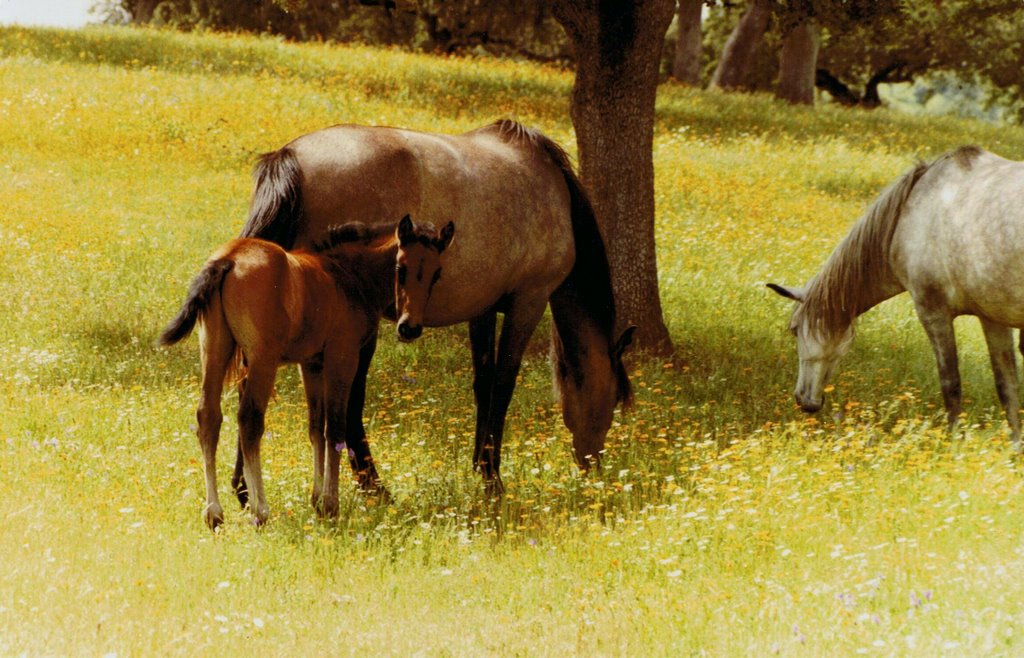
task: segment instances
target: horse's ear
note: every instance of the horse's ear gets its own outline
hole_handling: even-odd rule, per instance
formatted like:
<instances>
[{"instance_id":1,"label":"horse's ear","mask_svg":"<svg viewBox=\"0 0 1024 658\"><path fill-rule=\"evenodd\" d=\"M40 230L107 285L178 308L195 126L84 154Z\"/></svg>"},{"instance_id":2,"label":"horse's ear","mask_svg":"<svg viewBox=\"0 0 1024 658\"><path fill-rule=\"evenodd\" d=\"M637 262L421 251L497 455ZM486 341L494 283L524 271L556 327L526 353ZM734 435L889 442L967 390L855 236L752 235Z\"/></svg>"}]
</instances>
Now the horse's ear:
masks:
<instances>
[{"instance_id":1,"label":"horse's ear","mask_svg":"<svg viewBox=\"0 0 1024 658\"><path fill-rule=\"evenodd\" d=\"M789 299L799 302L803 302L805 298L805 291L802 289L792 288L772 283L767 283L766 286L778 294Z\"/></svg>"},{"instance_id":2,"label":"horse's ear","mask_svg":"<svg viewBox=\"0 0 1024 658\"><path fill-rule=\"evenodd\" d=\"M396 234L400 244L405 244L410 240L414 238L414 228L413 223L409 214L406 214L399 222L397 227Z\"/></svg>"},{"instance_id":3,"label":"horse's ear","mask_svg":"<svg viewBox=\"0 0 1024 658\"><path fill-rule=\"evenodd\" d=\"M631 325L625 329L616 342L613 348L613 354L617 359L621 359L622 355L632 342L634 334L637 329L637 325Z\"/></svg>"},{"instance_id":4,"label":"horse's ear","mask_svg":"<svg viewBox=\"0 0 1024 658\"><path fill-rule=\"evenodd\" d=\"M440 230L438 239L435 242L439 253L442 253L451 243L453 239L455 230L454 221L450 221Z\"/></svg>"}]
</instances>

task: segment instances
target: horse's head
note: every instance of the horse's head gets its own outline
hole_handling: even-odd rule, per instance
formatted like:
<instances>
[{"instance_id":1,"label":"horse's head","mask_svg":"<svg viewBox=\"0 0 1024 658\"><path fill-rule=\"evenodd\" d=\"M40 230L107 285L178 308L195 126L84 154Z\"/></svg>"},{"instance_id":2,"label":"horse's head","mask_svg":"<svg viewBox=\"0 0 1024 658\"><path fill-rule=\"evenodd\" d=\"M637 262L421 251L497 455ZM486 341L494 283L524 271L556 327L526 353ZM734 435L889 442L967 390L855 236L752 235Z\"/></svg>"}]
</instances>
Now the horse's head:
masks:
<instances>
[{"instance_id":1,"label":"horse's head","mask_svg":"<svg viewBox=\"0 0 1024 658\"><path fill-rule=\"evenodd\" d=\"M564 422L572 434L574 455L580 467L585 470L595 461L599 460L604 448L606 436L611 426L615 407L621 402L624 408L632 405L632 388L621 356L630 344L636 327L630 325L618 339L610 342L597 331L589 330L585 322L571 331L557 331L554 339L556 389L560 397Z\"/></svg>"},{"instance_id":2,"label":"horse's head","mask_svg":"<svg viewBox=\"0 0 1024 658\"><path fill-rule=\"evenodd\" d=\"M790 332L796 337L799 362L799 372L795 392L795 398L802 410L808 413L814 413L821 409L824 401L824 390L837 364L850 348L854 336L853 323L837 331L830 331L814 321L814 314L804 312L805 290L790 288L770 283L766 285L778 294L795 301L796 305L790 320Z\"/></svg>"},{"instance_id":3,"label":"horse's head","mask_svg":"<svg viewBox=\"0 0 1024 658\"><path fill-rule=\"evenodd\" d=\"M415 224L407 214L399 223L396 232L398 244L396 263L395 294L398 336L400 341L407 342L417 339L423 332L423 314L433 288L441 276L441 255L450 244L454 234L454 223L449 221L439 232L431 224Z\"/></svg>"}]
</instances>

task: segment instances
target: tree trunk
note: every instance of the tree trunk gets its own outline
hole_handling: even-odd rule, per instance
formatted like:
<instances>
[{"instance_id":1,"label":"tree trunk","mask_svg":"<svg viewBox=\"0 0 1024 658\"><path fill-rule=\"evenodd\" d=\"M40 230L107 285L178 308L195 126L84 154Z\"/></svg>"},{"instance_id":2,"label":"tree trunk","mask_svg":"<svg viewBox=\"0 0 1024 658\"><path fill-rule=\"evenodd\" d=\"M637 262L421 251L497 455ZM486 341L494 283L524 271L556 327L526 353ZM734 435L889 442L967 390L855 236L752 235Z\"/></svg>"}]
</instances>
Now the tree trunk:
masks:
<instances>
[{"instance_id":1,"label":"tree trunk","mask_svg":"<svg viewBox=\"0 0 1024 658\"><path fill-rule=\"evenodd\" d=\"M700 0L679 0L677 11L677 39L673 62L672 74L675 79L682 83L697 86L700 82L702 47L701 17L704 1Z\"/></svg>"},{"instance_id":2,"label":"tree trunk","mask_svg":"<svg viewBox=\"0 0 1024 658\"><path fill-rule=\"evenodd\" d=\"M807 18L794 25L784 37L780 55L780 73L776 93L777 97L794 104L814 105L814 96L817 59L821 38L820 25L812 18Z\"/></svg>"},{"instance_id":3,"label":"tree trunk","mask_svg":"<svg viewBox=\"0 0 1024 658\"><path fill-rule=\"evenodd\" d=\"M131 23L138 25L142 25L150 23L154 17L155 10L160 0L138 0L130 5Z\"/></svg>"},{"instance_id":4,"label":"tree trunk","mask_svg":"<svg viewBox=\"0 0 1024 658\"><path fill-rule=\"evenodd\" d=\"M556 0L552 5L553 14L565 30L575 50L576 76L571 98L570 110L577 138L581 177L591 196L608 253L616 302L618 330L635 323L640 349L660 355L672 354L672 343L663 319L658 286L654 231L655 206L654 199L653 132L660 57L665 34L675 7L674 0L638 0L629 3L612 0Z\"/></svg>"},{"instance_id":5,"label":"tree trunk","mask_svg":"<svg viewBox=\"0 0 1024 658\"><path fill-rule=\"evenodd\" d=\"M772 13L770 0L753 0L727 41L708 87L726 90L741 89L746 87L746 80L756 51L764 36Z\"/></svg>"}]
</instances>

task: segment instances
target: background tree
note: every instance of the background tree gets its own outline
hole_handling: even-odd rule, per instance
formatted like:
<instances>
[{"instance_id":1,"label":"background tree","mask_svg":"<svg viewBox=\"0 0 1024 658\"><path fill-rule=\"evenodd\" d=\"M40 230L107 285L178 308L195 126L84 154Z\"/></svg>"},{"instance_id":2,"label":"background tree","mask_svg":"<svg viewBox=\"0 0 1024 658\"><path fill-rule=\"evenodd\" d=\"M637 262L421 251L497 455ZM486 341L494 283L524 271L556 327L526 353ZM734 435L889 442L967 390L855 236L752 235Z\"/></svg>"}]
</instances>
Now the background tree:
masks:
<instances>
[{"instance_id":1,"label":"background tree","mask_svg":"<svg viewBox=\"0 0 1024 658\"><path fill-rule=\"evenodd\" d=\"M725 90L751 89L749 77L756 53L768 28L773 9L772 0L751 0L735 27L730 34L724 45L710 82L709 87Z\"/></svg>"},{"instance_id":2,"label":"background tree","mask_svg":"<svg viewBox=\"0 0 1024 658\"><path fill-rule=\"evenodd\" d=\"M665 34L675 8L675 0L638 0L629 3L610 0L554 0L551 5L554 16L561 23L573 46L577 72L569 106L577 138L581 176L591 194L608 251L620 325L636 324L640 347L652 353L669 354L673 346L664 322L658 288L654 233L654 198L653 131L660 58Z\"/></svg>"},{"instance_id":3,"label":"background tree","mask_svg":"<svg viewBox=\"0 0 1024 658\"><path fill-rule=\"evenodd\" d=\"M671 74L673 78L682 83L696 86L700 84L702 63L703 42L701 24L701 17L704 5L704 0L678 0L676 14L676 28L674 52L671 69Z\"/></svg>"}]
</instances>

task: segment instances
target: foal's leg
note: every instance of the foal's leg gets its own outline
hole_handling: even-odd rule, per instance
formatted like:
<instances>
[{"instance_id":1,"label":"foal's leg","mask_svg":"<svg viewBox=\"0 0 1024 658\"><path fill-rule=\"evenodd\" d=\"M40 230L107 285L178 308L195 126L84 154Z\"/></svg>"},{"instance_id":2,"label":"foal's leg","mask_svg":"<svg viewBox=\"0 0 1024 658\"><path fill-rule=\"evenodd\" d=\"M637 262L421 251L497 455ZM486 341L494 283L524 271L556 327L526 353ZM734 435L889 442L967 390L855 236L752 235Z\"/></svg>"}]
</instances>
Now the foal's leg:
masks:
<instances>
[{"instance_id":1,"label":"foal's leg","mask_svg":"<svg viewBox=\"0 0 1024 658\"><path fill-rule=\"evenodd\" d=\"M204 460L204 468L206 491L206 505L203 512L204 521L211 529L215 529L223 523L224 517L217 490L216 475L216 455L222 421L221 400L224 379L235 348L234 342L227 330L221 331L207 327L200 333L200 343L203 380L201 396L196 415L198 428L197 433Z\"/></svg>"},{"instance_id":2,"label":"foal's leg","mask_svg":"<svg viewBox=\"0 0 1024 658\"><path fill-rule=\"evenodd\" d=\"M998 395L1006 414L1011 433L1011 438L1014 449L1019 451L1021 447L1021 427L1019 414L1018 381L1012 328L980 318L988 347Z\"/></svg>"},{"instance_id":3,"label":"foal's leg","mask_svg":"<svg viewBox=\"0 0 1024 658\"><path fill-rule=\"evenodd\" d=\"M374 355L377 343L377 332L374 331L369 341L360 349L358 366L352 384L347 407L346 424L348 456L351 469L363 491L380 493L382 497L388 498L389 494L382 484L371 453L362 416L365 404L367 375Z\"/></svg>"},{"instance_id":4,"label":"foal's leg","mask_svg":"<svg viewBox=\"0 0 1024 658\"><path fill-rule=\"evenodd\" d=\"M341 452L346 450L346 422L350 390L358 367L357 346L347 351L342 345L330 352L325 352L324 370L326 426L326 461L320 511L330 518L338 515L339 468Z\"/></svg>"},{"instance_id":5,"label":"foal's leg","mask_svg":"<svg viewBox=\"0 0 1024 658\"><path fill-rule=\"evenodd\" d=\"M962 409L961 398L961 382L958 367L958 358L952 317L944 310L934 310L917 303L916 307L919 318L931 342L938 366L940 383L950 432L955 430Z\"/></svg>"},{"instance_id":6,"label":"foal's leg","mask_svg":"<svg viewBox=\"0 0 1024 658\"><path fill-rule=\"evenodd\" d=\"M243 457L245 483L251 495L249 504L258 525L265 523L269 515L269 509L265 496L260 459L260 444L265 428L265 414L273 389L277 363L271 360L269 364L260 359L253 359L250 364L246 383L241 392L238 415L239 431L239 442Z\"/></svg>"},{"instance_id":7,"label":"foal's leg","mask_svg":"<svg viewBox=\"0 0 1024 658\"><path fill-rule=\"evenodd\" d=\"M244 476L244 462L242 448L240 441L236 441L236 457L235 464L231 481L233 490L240 505L244 509L248 504L248 491ZM246 383L244 376L238 383L238 395L239 401L241 401Z\"/></svg>"},{"instance_id":8,"label":"foal's leg","mask_svg":"<svg viewBox=\"0 0 1024 658\"><path fill-rule=\"evenodd\" d=\"M491 311L469 322L469 332L472 354L472 361L474 372L473 388L476 404L476 424L473 460L474 468L483 470L485 466L483 458L484 446L488 441L490 429L488 425L495 372L495 340L496 312Z\"/></svg>"},{"instance_id":9,"label":"foal's leg","mask_svg":"<svg viewBox=\"0 0 1024 658\"><path fill-rule=\"evenodd\" d=\"M488 418L489 434L483 446L480 466L490 494L501 494L504 488L500 476L501 446L506 415L514 390L523 355L533 332L542 315L547 303L546 297L524 303L517 299L505 315L499 340Z\"/></svg>"},{"instance_id":10,"label":"foal's leg","mask_svg":"<svg viewBox=\"0 0 1024 658\"><path fill-rule=\"evenodd\" d=\"M308 420L308 432L311 445L313 461L313 484L311 496L311 503L315 510L319 508L323 489L325 450L326 443L325 434L325 419L323 369L323 364L319 361L302 364L301 369L302 381L307 402Z\"/></svg>"}]
</instances>

